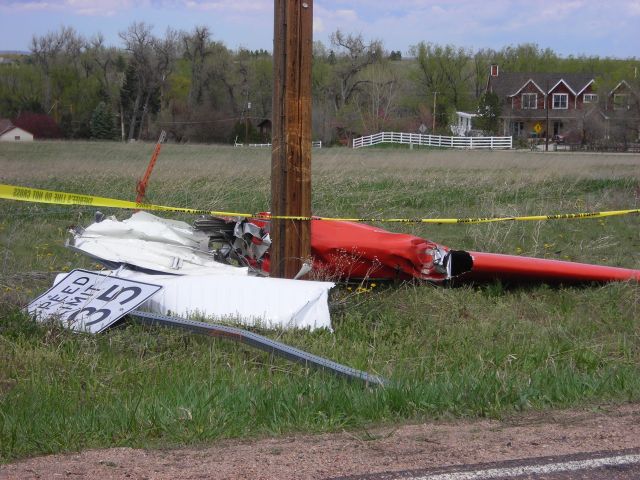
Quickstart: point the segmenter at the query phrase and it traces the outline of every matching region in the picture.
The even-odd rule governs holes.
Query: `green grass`
[[[206,443],[222,438],[355,429],[383,422],[419,421],[425,418],[499,416],[522,410],[581,406],[603,402],[639,401],[640,395],[639,347],[640,289],[636,284],[554,288],[543,286],[508,288],[498,284],[444,288],[418,284],[378,285],[356,292],[353,287],[337,287],[330,300],[334,332],[268,331],[260,333],[354,367],[381,374],[393,380],[389,388],[366,388],[239,345],[171,330],[138,326],[129,321],[99,336],[72,334],[53,325],[36,325],[21,313],[19,308],[47,288],[56,273],[93,264],[63,247],[68,226],[90,224],[94,210],[84,207],[65,207],[1,201],[0,214],[0,462],[46,453],[110,446],[162,446]],[[314,213],[322,215],[440,217],[530,214],[637,208],[640,172],[638,156],[550,154],[515,152],[463,152],[323,149],[314,153]],[[455,247],[640,268],[638,215],[608,219],[478,225],[386,225],[390,230],[412,233]],[[269,151],[219,147],[165,145],[149,186],[150,202],[217,210],[258,211],[269,208]],[[127,199],[135,198],[135,182],[145,169],[153,146],[56,142],[0,146],[0,182]],[[130,212],[105,209],[107,213],[126,219]]]

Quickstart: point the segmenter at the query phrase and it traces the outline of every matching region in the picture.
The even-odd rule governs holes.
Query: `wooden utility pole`
[[[547,79],[546,84],[546,89],[544,98],[545,100],[545,112],[546,118],[545,139],[545,152],[548,152],[549,148],[549,100],[548,96],[549,88],[549,82]]]
[[[311,217],[311,81],[312,47],[312,0],[274,0],[275,9],[274,44],[274,87],[272,117],[271,215]],[[310,257],[310,220],[278,220],[271,221],[271,257],[270,273],[273,277],[292,278],[298,273],[304,261]]]
[[[438,92],[436,91],[434,91],[433,110],[432,117],[433,115],[432,124],[432,134],[436,133],[435,132],[436,124],[436,101]]]

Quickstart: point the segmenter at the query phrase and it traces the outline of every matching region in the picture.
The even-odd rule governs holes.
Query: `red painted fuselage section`
[[[636,270],[621,268],[547,259],[477,252],[469,252],[473,259],[473,266],[471,271],[462,275],[460,279],[483,281],[491,280],[524,281],[554,283],[574,283],[597,282],[626,281],[631,280],[640,281],[640,270]]]
[[[512,282],[540,282],[562,284],[640,280],[640,270],[510,255],[478,252],[454,252],[447,247],[413,235],[392,232],[361,223],[315,220],[311,227],[311,248],[315,270],[325,273],[328,277],[344,279],[418,279],[440,282],[453,278],[460,281],[485,281],[498,280]],[[454,253],[470,254],[473,262],[465,267],[466,273],[460,273],[455,264],[463,255],[456,257]],[[448,270],[438,263],[438,257],[452,252],[452,256],[444,262],[451,261]],[[269,224],[268,220],[251,220],[263,228]],[[261,267],[267,272],[269,267],[268,254]]]

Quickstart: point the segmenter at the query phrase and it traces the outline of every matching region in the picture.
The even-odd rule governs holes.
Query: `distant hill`
[[[0,56],[3,55],[30,55],[30,52],[28,51],[8,50],[0,50]]]

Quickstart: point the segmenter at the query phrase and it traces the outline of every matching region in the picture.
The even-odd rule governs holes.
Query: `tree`
[[[448,112],[458,110],[469,110],[475,103],[470,94],[470,82],[473,77],[473,70],[471,66],[471,55],[469,51],[449,45],[443,46],[422,42],[410,48],[416,59],[416,66],[413,73],[413,78],[419,89],[419,96],[425,104],[430,105],[434,98],[436,102],[435,113],[437,125],[448,125]]]
[[[496,57],[497,55],[495,51],[491,49],[481,49],[474,53],[472,60],[472,79],[474,97],[479,100],[486,88],[487,84],[487,80],[489,73],[490,65],[496,62]]]
[[[135,22],[124,32],[120,32],[120,36],[125,44],[125,48],[132,56],[126,73],[125,82],[123,86],[124,95],[123,104],[128,105],[129,119],[128,140],[133,140],[142,110],[142,103],[151,91],[152,78],[155,74],[152,64],[152,48],[153,38],[150,27],[143,22],[139,23]]]
[[[478,116],[476,119],[476,126],[486,134],[494,135],[498,134],[499,122],[499,118],[501,111],[500,99],[499,99],[498,95],[492,92],[489,92],[482,95],[479,102],[478,111]]]
[[[314,133],[326,142],[332,141],[336,132],[339,136],[348,137],[350,132],[362,130],[364,118],[371,119],[367,112],[371,109],[362,105],[372,91],[366,91],[372,80],[365,74],[368,67],[380,63],[383,59],[383,49],[380,41],[365,42],[361,35],[345,35],[339,30],[331,35],[331,48],[329,52],[319,41],[314,44],[314,58],[312,74],[312,86],[314,107],[313,114]]]
[[[541,73],[545,72],[549,73],[554,72],[563,71],[562,62],[555,52],[548,48],[543,50],[536,43],[525,43],[514,46],[509,46],[505,47],[497,53],[496,59],[498,63],[504,71],[513,72],[536,72]]]
[[[206,67],[205,76],[205,85],[210,106],[220,110],[228,110],[231,116],[239,117],[244,102],[243,93],[246,93],[246,79],[248,74],[246,58],[242,58],[238,55],[234,56],[222,42],[213,42],[211,46],[211,55]]]
[[[360,109],[361,119],[363,128],[362,133],[376,133],[385,130],[388,123],[397,113],[396,108],[397,104],[398,88],[399,80],[394,70],[388,63],[378,63],[371,65],[363,72],[362,77],[366,82],[358,96],[358,102]]]
[[[262,49],[230,51],[222,42],[212,40],[210,30],[202,25],[179,35],[170,30],[156,38],[150,25],[135,23],[121,33],[122,45],[107,48],[101,35],[86,40],[69,27],[31,39],[31,55],[14,58],[12,64],[0,64],[0,117],[14,118],[25,112],[49,113],[69,138],[95,137],[91,129],[97,106],[103,101],[106,109],[120,113],[122,138],[140,138],[144,135],[156,135],[148,129],[161,122],[172,138],[184,141],[228,141],[236,123],[258,122],[271,116],[273,63],[270,53]],[[326,142],[334,141],[338,132],[343,136],[394,128],[415,132],[422,123],[431,127],[436,112],[436,125],[442,128],[449,124],[447,116],[457,111],[492,110],[490,98],[480,99],[486,87],[489,64],[498,63],[502,72],[580,72],[593,74],[601,88],[601,101],[623,79],[632,82],[637,60],[579,56],[562,58],[552,51],[531,43],[505,47],[500,50],[483,49],[473,52],[459,47],[421,42],[411,48],[412,59],[403,59],[401,51],[384,51],[380,41],[367,41],[360,35],[338,31],[331,35],[331,44],[313,43],[313,136]],[[604,134],[630,140],[637,137],[637,123],[627,123],[603,122]],[[602,129],[597,115],[584,111],[585,133],[594,136]],[[495,116],[482,114],[478,120],[485,130],[494,132],[497,127]],[[636,118],[640,116],[640,105],[636,101],[628,106]],[[640,89],[636,81],[634,91]]]
[[[92,138],[102,140],[111,140],[115,139],[117,135],[113,118],[113,113],[109,106],[106,105],[105,102],[100,102],[96,107],[93,112],[90,123],[91,135]]]
[[[32,36],[30,48],[35,63],[41,67],[44,78],[43,105],[47,110],[51,108],[52,102],[52,75],[54,68],[59,64],[64,63],[64,60],[72,62],[76,62],[85,43],[84,39],[77,34],[73,28],[62,26],[58,32],[50,32],[42,36]],[[66,59],[61,58],[66,55]]]
[[[86,52],[87,62],[92,65],[92,69],[100,85],[100,91],[104,101],[115,107],[119,104],[118,97],[118,93],[124,80],[125,62],[120,52],[114,47],[106,47],[104,44],[104,37],[99,34],[92,38],[88,44]]]
[[[210,40],[210,32],[207,26],[196,26],[191,34],[182,32],[181,37],[184,51],[183,56],[190,64],[190,87],[188,97],[188,104],[192,107],[201,103],[203,98],[204,70],[206,58],[212,53],[209,48]]]
[[[312,122],[313,138],[320,139],[325,143],[331,143],[334,138],[332,124],[335,114],[335,105],[333,100],[334,94],[334,87],[333,66],[337,62],[335,54],[332,49],[329,53],[322,42],[316,41],[313,46],[312,83],[312,100],[313,104],[312,113]]]
[[[18,116],[23,112],[45,113],[41,101],[41,97],[42,85],[39,73],[34,65],[26,63],[17,65],[0,65],[0,118],[14,118]]]
[[[141,138],[144,122],[146,117],[150,111],[156,111],[160,107],[158,100],[166,86],[168,77],[173,69],[176,56],[176,47],[177,33],[169,29],[164,39],[158,39],[152,35],[151,27],[142,22],[135,22],[126,31],[120,32],[120,36],[125,43],[125,47],[131,56],[121,96],[124,108],[126,102],[129,119],[128,140],[135,139],[136,128],[138,133],[137,138]]]
[[[369,81],[360,77],[360,73],[368,66],[378,62],[382,57],[382,44],[378,41],[373,41],[367,44],[361,35],[355,36],[350,34],[346,36],[338,30],[331,35],[331,44],[338,50],[337,59],[334,69],[337,84],[334,93],[334,99],[336,112],[348,104],[353,97]]]
[[[270,56],[261,56],[253,60],[250,67],[249,86],[250,95],[249,99],[252,100],[252,116],[259,118],[270,118],[272,110],[273,84],[273,60]]]

